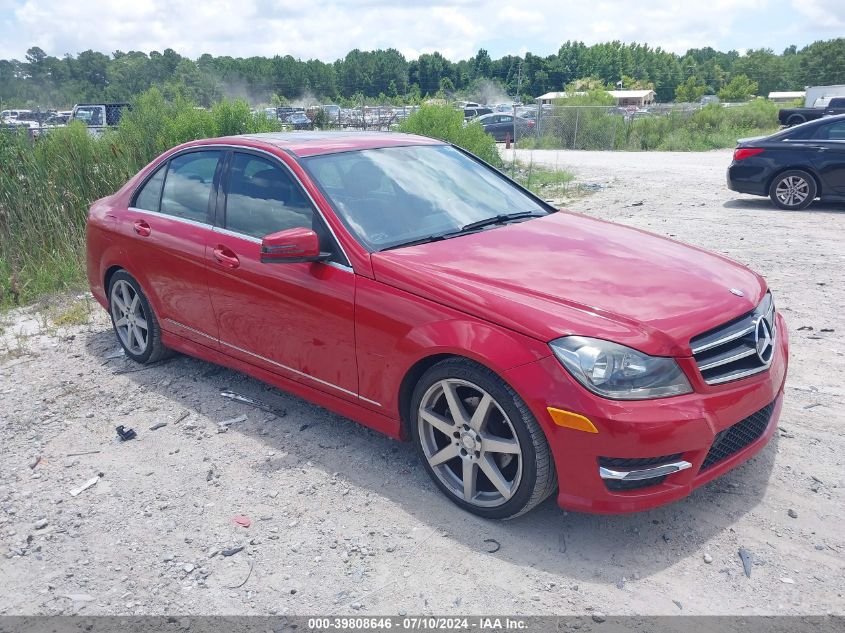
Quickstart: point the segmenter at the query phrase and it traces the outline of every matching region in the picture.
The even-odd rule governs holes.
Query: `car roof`
[[[423,136],[394,132],[330,131],[308,131],[306,132],[277,132],[231,136],[192,142],[187,145],[215,143],[241,145],[248,147],[265,147],[269,146],[287,151],[299,157],[303,157],[348,151],[412,145],[428,145],[443,144],[443,142]]]

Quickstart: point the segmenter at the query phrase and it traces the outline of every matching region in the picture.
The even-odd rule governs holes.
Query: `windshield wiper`
[[[519,212],[510,214],[502,214],[467,224],[457,230],[435,234],[389,246],[379,250],[383,251],[426,243],[440,241],[476,231],[487,226],[498,224],[503,224],[513,220],[532,217],[542,217],[548,214],[533,212]]]
[[[503,224],[513,220],[531,217],[542,217],[548,215],[535,212],[518,212],[510,214],[501,214],[488,218],[467,224],[461,227],[460,233],[468,232],[489,226],[499,224]]]

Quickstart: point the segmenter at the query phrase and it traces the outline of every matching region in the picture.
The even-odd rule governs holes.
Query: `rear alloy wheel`
[[[789,170],[778,175],[771,184],[769,192],[770,199],[777,207],[787,210],[798,210],[803,209],[810,205],[816,197],[817,191],[816,181],[811,174],[801,170]]]
[[[457,504],[473,513],[488,518],[511,518],[527,511],[542,501],[554,490],[556,483],[555,472],[546,438],[530,411],[515,392],[492,372],[465,359],[451,359],[437,364],[423,376],[415,391],[412,403],[414,415],[414,439],[427,471],[438,486]]]
[[[172,352],[161,343],[161,332],[157,318],[135,279],[124,271],[118,271],[112,276],[109,286],[109,310],[116,335],[127,356],[137,362],[148,363],[160,360]]]

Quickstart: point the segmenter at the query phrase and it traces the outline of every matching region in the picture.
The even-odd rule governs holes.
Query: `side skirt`
[[[351,419],[365,426],[395,439],[401,439],[401,421],[389,417],[307,385],[286,378],[241,360],[166,331],[162,330],[162,342],[168,347],[185,354],[194,357],[245,373],[259,380],[325,408],[337,414]]]

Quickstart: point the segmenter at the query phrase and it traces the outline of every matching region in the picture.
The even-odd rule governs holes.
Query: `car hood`
[[[548,216],[442,241],[374,253],[371,259],[376,280],[547,342],[564,335],[585,335],[619,342],[653,355],[688,356],[690,338],[752,310],[767,292],[764,280],[749,269],[722,256],[636,229],[562,211]],[[744,296],[736,296],[730,289],[740,290]]]

